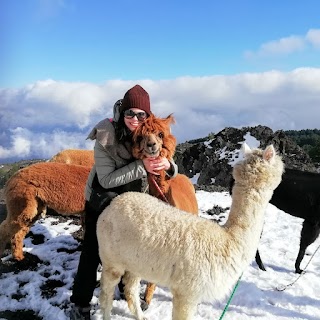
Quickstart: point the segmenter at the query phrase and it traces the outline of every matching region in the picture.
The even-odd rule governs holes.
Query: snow
[[[320,244],[320,237],[308,248],[307,254],[301,264],[302,270],[308,265],[306,272],[300,277],[294,273],[294,264],[298,252],[301,227],[302,220],[286,213],[269,204],[267,208],[263,233],[259,246],[260,255],[268,271],[259,270],[254,260],[244,272],[223,320],[240,320],[253,319],[266,320],[277,319],[284,320],[289,319],[320,320],[320,252],[316,251]],[[54,217],[48,217],[38,221],[31,229],[34,234],[44,234],[46,241],[42,244],[34,245],[29,237],[25,239],[25,250],[37,256],[46,263],[41,265],[35,270],[28,270],[17,273],[3,273],[0,277],[0,312],[7,310],[15,311],[26,309],[33,310],[46,320],[66,320],[73,280],[77,267],[80,251],[70,253],[65,251],[77,249],[78,243],[70,234],[80,227],[73,224],[71,219],[65,223],[58,223]],[[163,287],[157,287],[153,300],[149,308],[145,313],[149,320],[162,320],[171,319],[172,296],[168,289]],[[197,191],[200,215],[205,218],[213,218],[204,212],[216,205],[226,209],[227,213],[231,203],[231,198],[228,193]],[[229,297],[222,301],[216,302],[212,301],[200,303],[194,319],[219,319],[227,302]],[[126,302],[122,300],[114,300],[112,320],[134,319],[128,309]],[[62,281],[64,285],[57,288],[56,294],[48,298],[42,297],[40,288],[48,279]],[[92,320],[102,320],[98,303],[99,288],[97,288],[92,299]],[[290,285],[283,291],[279,291],[283,285]],[[22,294],[20,299],[13,298],[18,293]],[[316,252],[311,262],[307,264],[314,252]],[[66,249],[57,252],[57,247]],[[7,256],[1,260],[7,260],[11,256]]]

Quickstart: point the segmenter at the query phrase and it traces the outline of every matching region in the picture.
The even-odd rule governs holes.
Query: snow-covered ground
[[[298,252],[301,226],[302,220],[291,216],[269,204],[267,209],[263,234],[260,242],[259,249],[263,262],[267,268],[266,272],[259,270],[254,260],[245,271],[228,309],[223,319],[232,320],[259,319],[264,320],[283,319],[320,320],[320,250],[315,254],[306,271],[294,284],[288,287],[283,292],[276,289],[291,283],[297,279],[298,275],[294,273],[294,264]],[[10,310],[15,312],[22,309],[32,310],[45,320],[64,320],[68,319],[66,315],[74,276],[76,271],[80,251],[74,251],[79,243],[70,235],[80,227],[75,225],[70,221],[56,224],[55,217],[48,217],[41,220],[32,227],[33,234],[44,234],[46,240],[43,244],[33,245],[30,237],[25,240],[25,250],[37,256],[46,263],[41,263],[33,270],[4,273],[0,276],[0,311]],[[146,315],[151,320],[162,320],[171,319],[172,297],[167,288],[157,287],[154,297]],[[215,205],[225,208],[230,207],[231,199],[228,193],[210,193],[203,191],[196,191],[201,215],[206,218],[213,218],[204,213]],[[193,319],[219,319],[229,297],[219,302],[210,301],[199,304],[197,313]],[[124,300],[115,300],[112,319],[116,320],[133,319]],[[92,320],[101,320],[98,302],[99,288],[97,288],[92,303]],[[300,267],[305,268],[311,256],[320,245],[320,238],[308,248],[308,251]],[[55,292],[49,296],[42,296],[44,285],[53,280],[58,284]],[[10,256],[2,258],[8,261]]]

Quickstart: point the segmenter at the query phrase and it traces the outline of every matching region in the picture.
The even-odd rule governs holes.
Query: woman
[[[80,259],[74,283],[72,295],[70,299],[73,304],[69,319],[90,319],[90,304],[96,284],[96,275],[98,266],[100,262],[96,232],[96,224],[98,217],[114,196],[126,191],[146,191],[147,172],[155,174],[160,170],[166,170],[169,176],[174,177],[178,170],[174,162],[165,158],[148,158],[141,160],[134,159],[131,152],[132,144],[132,134],[139,125],[143,121],[151,114],[149,94],[141,86],[137,85],[127,91],[122,100],[117,101],[114,107],[114,120],[105,119],[98,123],[87,137],[95,141],[94,152],[95,164],[90,172],[85,189],[85,231]],[[119,284],[120,292],[124,288]]]

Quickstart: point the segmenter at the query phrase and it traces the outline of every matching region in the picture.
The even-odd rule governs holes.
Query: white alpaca
[[[173,308],[172,319],[177,320],[192,320],[199,302],[221,299],[228,294],[243,271],[254,259],[263,225],[264,212],[274,190],[280,182],[283,171],[283,164],[272,145],[263,150],[257,149],[251,151],[249,147],[244,147],[245,159],[234,166],[233,173],[235,184],[233,188],[233,199],[228,221],[222,226],[202,218],[188,214],[163,202],[147,194],[129,192],[116,197],[99,217],[97,225],[100,258],[103,266],[100,300],[104,320],[109,320],[112,307],[114,289],[124,274],[125,293],[129,308],[138,320],[145,319],[140,307],[139,292],[140,278],[169,288],[173,296]]]

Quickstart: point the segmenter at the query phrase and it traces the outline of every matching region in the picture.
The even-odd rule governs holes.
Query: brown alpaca
[[[84,188],[91,168],[85,166],[48,162],[44,162],[31,165],[20,170],[13,175],[8,181],[5,188],[5,200],[7,208],[7,216],[0,226],[0,258],[7,244],[11,239],[11,248],[13,256],[16,260],[21,260],[24,258],[23,251],[23,241],[33,223],[38,219],[40,215],[45,215],[47,206],[48,207],[63,215],[83,214],[85,201],[84,196]]]
[[[176,138],[171,134],[170,125],[175,122],[172,114],[165,118],[158,118],[153,115],[150,116],[135,130],[133,138],[133,155],[135,158],[142,159],[148,157],[156,157],[160,156],[169,159],[173,158],[176,146]],[[184,211],[189,212],[195,215],[198,215],[198,205],[193,184],[186,175],[178,174],[175,178],[171,179],[166,175],[165,171],[161,171],[159,175],[148,174],[149,190],[150,194]],[[147,304],[150,305],[156,285],[148,282],[144,298]]]
[[[56,162],[70,164],[82,165],[85,166],[92,167],[94,163],[94,157],[93,150],[73,149],[67,149],[61,151],[54,156],[48,161],[51,162]]]

